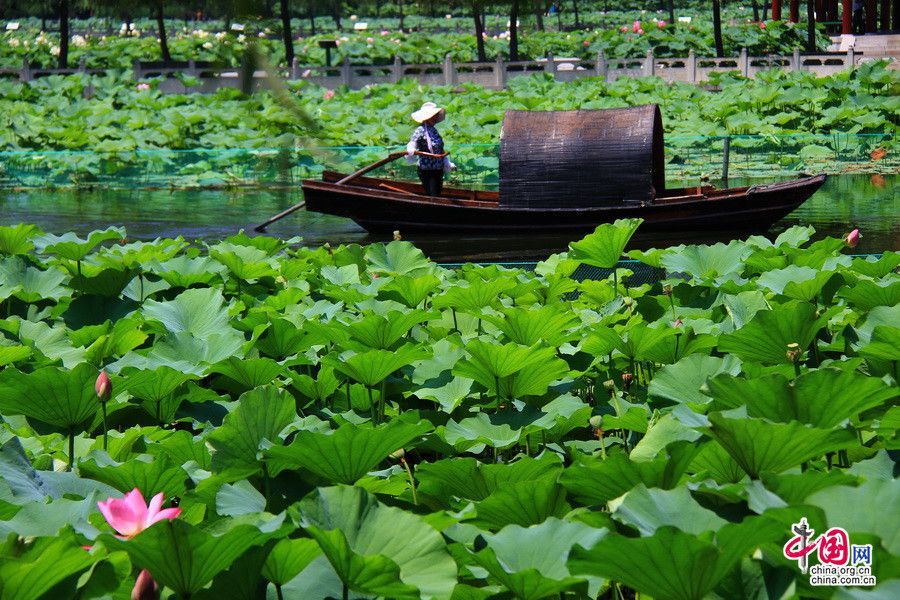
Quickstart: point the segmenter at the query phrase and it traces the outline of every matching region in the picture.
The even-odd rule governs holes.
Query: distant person
[[[854,0],[852,7],[852,22],[854,35],[863,35],[865,32],[865,14],[864,3],[860,0]]]
[[[425,102],[420,109],[411,114],[412,119],[421,125],[415,129],[407,146],[407,161],[412,164],[418,159],[418,175],[425,189],[425,193],[430,196],[441,196],[444,174],[456,169],[455,165],[451,162],[444,151],[443,141],[435,126],[446,118],[446,110],[431,102]]]

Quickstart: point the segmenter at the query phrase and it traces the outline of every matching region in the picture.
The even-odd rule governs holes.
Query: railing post
[[[345,85],[352,89],[352,72],[350,66],[349,57],[345,57],[345,58],[341,66],[341,82]]]
[[[730,153],[730,136],[725,136],[723,142],[723,154],[722,177],[724,184],[727,186],[729,175]]]
[[[846,67],[851,68],[855,66],[855,49],[852,44],[847,51],[847,58]]]
[[[446,54],[444,60],[443,64],[443,68],[444,84],[449,86],[450,85],[456,85],[456,70],[451,58],[450,54]]]
[[[686,63],[686,68],[688,76],[688,82],[693,83],[697,83],[697,63],[695,51],[692,49],[690,49],[688,55]]]
[[[605,55],[601,49],[597,54],[595,68],[596,75],[606,77],[608,72],[608,64],[605,58]]]
[[[795,47],[793,51],[792,62],[792,70],[797,71],[802,70],[802,67],[800,53],[800,49]]]
[[[749,77],[749,59],[748,52],[746,47],[742,47],[740,51],[738,65],[742,76]]]
[[[402,76],[402,63],[400,58],[398,55],[394,55],[393,64],[392,62],[391,79],[392,83],[397,83],[401,80]]]
[[[86,64],[86,59],[83,55],[79,60],[79,64],[78,68],[79,72],[84,73],[87,71]]]
[[[295,56],[291,61],[290,70],[290,78],[293,80],[299,79],[300,77],[299,59]]]
[[[194,59],[189,59],[188,64],[187,74],[190,76],[195,77],[197,76],[197,71],[195,61]],[[251,80],[252,78],[252,72],[251,74]]]
[[[506,73],[505,64],[502,59],[502,57],[499,53],[496,58],[494,69],[495,79],[495,84],[497,88],[501,89],[505,88],[506,84]]]
[[[645,76],[655,76],[655,60],[654,53],[652,49],[648,49],[647,52],[643,71]]]
[[[142,72],[141,63],[140,59],[134,59],[133,64],[133,76],[136,81],[140,81],[142,78]]]
[[[32,80],[31,66],[27,57],[23,61],[23,65],[20,74],[20,81],[27,82]]]
[[[546,61],[544,67],[544,72],[550,74],[555,80],[556,76],[556,65],[553,54],[548,52],[546,55]]]

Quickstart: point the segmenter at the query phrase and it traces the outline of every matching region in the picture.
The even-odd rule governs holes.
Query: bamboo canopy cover
[[[661,115],[657,104],[625,108],[542,112],[536,111],[507,111],[502,125],[500,155],[500,206],[531,208],[568,208],[610,206],[651,201],[665,189],[663,133]]]

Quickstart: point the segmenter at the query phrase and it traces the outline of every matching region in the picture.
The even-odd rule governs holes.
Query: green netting
[[[622,260],[617,263],[617,269],[627,269],[632,274],[625,276],[622,280],[623,285],[631,288],[645,284],[653,284],[674,275],[663,269],[654,267],[636,260]],[[584,264],[580,264],[571,276],[573,280],[580,282],[588,280],[604,280],[612,277],[613,269],[601,268]],[[534,271],[539,263],[535,262],[525,262],[512,261],[504,262],[479,263],[486,265],[495,265],[506,268]],[[464,263],[445,263],[441,265],[446,268],[460,268]]]
[[[325,148],[314,151],[291,148],[239,149],[147,150],[108,153],[88,151],[0,151],[0,187],[32,188],[70,186],[100,186],[118,188],[161,188],[294,185],[302,178],[317,178],[325,168],[349,173],[381,158],[400,147],[369,146]],[[730,146],[728,169],[730,177],[759,177],[788,176],[803,172],[870,172],[891,173],[900,170],[897,139],[893,134],[793,134],[789,135],[735,135],[728,138]],[[723,176],[725,137],[699,137],[671,136],[666,141],[667,181],[692,181],[704,176],[714,179]],[[448,180],[449,185],[496,188],[498,181],[498,145],[451,145],[452,159],[460,168]],[[415,169],[401,159],[372,173],[402,179],[416,179]]]

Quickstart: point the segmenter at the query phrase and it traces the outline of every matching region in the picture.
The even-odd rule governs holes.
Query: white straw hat
[[[421,123],[432,118],[436,115],[441,115],[439,120],[443,120],[446,114],[445,109],[438,107],[434,102],[425,102],[420,109],[411,114],[412,119],[418,123]]]

